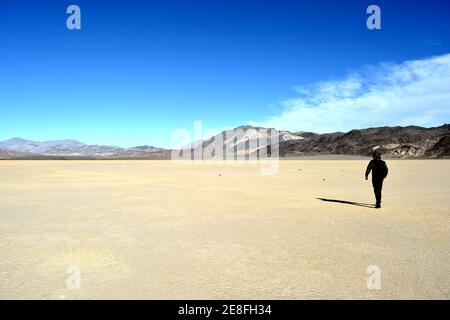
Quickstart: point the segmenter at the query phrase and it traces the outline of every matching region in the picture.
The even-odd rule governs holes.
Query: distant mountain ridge
[[[450,158],[450,124],[445,124],[438,127],[428,128],[412,126],[379,127],[323,134],[301,131],[297,132],[281,131],[259,127],[243,126],[224,131],[213,137],[204,141],[201,146],[204,150],[217,148],[217,143],[222,143],[224,151],[238,150],[243,156],[258,152],[257,148],[253,150],[249,145],[256,145],[248,142],[260,138],[267,138],[270,134],[279,137],[279,155],[285,158],[294,157],[324,155],[339,155],[370,156],[374,150],[380,151],[385,157],[392,158]],[[243,130],[245,134],[238,132]]]
[[[46,156],[83,156],[100,157],[117,156],[122,154],[135,153],[147,153],[164,151],[164,149],[146,145],[129,148],[123,148],[115,146],[97,145],[88,145],[75,140],[61,140],[39,141],[28,140],[20,138],[13,138],[8,140],[0,142],[0,149],[4,152],[13,152],[25,154],[41,155]]]
[[[221,148],[225,151],[239,150],[247,155],[259,152],[254,141],[271,135],[279,138],[279,155],[286,158],[293,157],[315,155],[344,155],[369,156],[374,149],[379,151],[387,158],[450,158],[450,123],[437,127],[427,128],[416,126],[396,127],[379,127],[331,133],[322,134],[310,132],[293,132],[250,126],[242,126],[224,131],[208,139],[193,142],[182,149],[210,149]],[[59,159],[63,158],[86,159],[171,159],[171,150],[145,145],[128,148],[100,145],[88,145],[75,140],[32,141],[20,138],[15,138],[0,142],[0,159]]]
[[[297,133],[306,138],[300,141],[290,141],[280,144],[280,155],[285,156],[296,156],[316,154],[335,154],[356,155],[369,156],[373,150],[378,150],[385,156],[393,158],[445,158],[450,157],[449,147],[450,139],[450,124],[445,124],[438,127],[426,128],[417,126],[395,127],[380,127],[356,130],[352,130],[346,133],[339,132],[323,134],[307,133]]]
[[[303,140],[304,138],[288,131],[280,131],[270,128],[255,127],[246,125],[248,126],[242,126],[232,129],[226,130],[206,140],[200,145],[196,146],[212,150],[217,148],[217,143],[222,143],[222,150],[228,151],[241,150],[237,153],[242,152],[247,155],[256,152],[261,148],[257,146],[256,140],[271,136],[279,140],[280,143],[291,141]]]

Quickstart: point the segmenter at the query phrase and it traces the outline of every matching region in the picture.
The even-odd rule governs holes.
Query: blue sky
[[[72,138],[88,143],[128,146],[147,144],[171,147],[171,132],[179,128],[193,129],[193,120],[201,120],[205,130],[211,128],[221,129],[251,123],[298,131],[303,130],[326,132],[380,125],[413,124],[430,126],[450,122],[450,92],[444,85],[450,78],[450,8],[450,1],[252,1],[248,0],[162,1],[31,1],[1,0],[0,8],[0,141],[16,136],[38,140]],[[371,4],[379,4],[382,14],[382,30],[366,29],[366,7]],[[75,3],[81,7],[81,30],[67,30],[66,25],[66,7]]]

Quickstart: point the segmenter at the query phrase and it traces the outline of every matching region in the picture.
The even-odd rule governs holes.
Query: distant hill
[[[295,141],[304,139],[302,137],[287,131],[280,131],[266,128],[249,126],[241,126],[236,128],[224,131],[209,139],[203,142],[203,148],[214,148],[217,141],[220,141],[218,137],[222,137],[224,150],[247,150],[246,153],[250,154],[257,151],[258,147],[251,148],[253,142],[257,140],[257,139],[266,138],[270,135],[277,137],[280,142]]]
[[[304,139],[295,141],[288,141],[280,144],[280,155],[287,157],[291,156],[295,156],[319,154],[335,154],[358,155],[366,156],[371,154],[372,150],[378,150],[385,156],[393,158],[442,158],[449,157],[450,135],[450,125],[446,124],[438,127],[428,128],[415,126],[397,127],[381,127],[356,130],[352,130],[346,133],[341,132],[324,134],[297,133],[305,138]]]
[[[214,158],[215,156],[213,150],[223,150],[224,153],[229,151],[229,154],[247,155],[255,153],[261,148],[256,141],[259,139],[268,138],[269,136],[273,136],[281,142],[294,141],[304,139],[303,137],[288,131],[280,131],[273,129],[249,126],[247,125],[238,127],[224,131],[208,139],[187,145],[184,149],[187,150],[199,150],[201,147],[208,156]]]
[[[12,151],[2,150],[0,148],[0,160],[5,160],[21,158],[26,157],[27,154]]]
[[[375,150],[380,151],[385,157],[392,158],[445,158],[450,157],[450,125],[446,124],[439,127],[427,128],[417,126],[395,127],[381,127],[356,130],[352,130],[346,133],[340,132],[321,134],[310,132],[297,132],[281,131],[259,127],[243,126],[224,131],[213,137],[204,141],[201,147],[205,150],[217,148],[217,143],[223,143],[223,150],[232,152],[237,150],[245,156],[259,151],[257,146],[249,142],[256,139],[268,137],[270,131],[272,135],[279,136],[279,155],[286,158],[293,157],[331,155],[364,156],[368,156]]]
[[[140,158],[148,156],[154,153],[159,153],[168,151],[164,149],[146,145],[129,148],[123,148],[114,146],[96,145],[88,145],[75,140],[32,141],[20,138],[14,138],[0,142],[1,158],[38,158],[44,156],[47,158],[62,158],[66,157],[71,158],[110,158],[133,157]]]
[[[450,123],[438,127],[426,128],[417,126],[395,127],[381,127],[356,130],[352,130],[346,133],[340,132],[320,134],[311,132],[297,132],[281,131],[259,127],[243,126],[224,131],[208,139],[193,142],[182,149],[187,150],[213,150],[218,148],[228,152],[242,152],[245,156],[260,152],[261,147],[255,143],[257,139],[263,139],[272,135],[279,139],[279,155],[286,158],[293,157],[331,155],[368,156],[375,150],[380,151],[384,157],[393,158],[450,158]],[[0,159],[171,159],[171,150],[146,145],[128,148],[100,145],[88,145],[75,140],[33,141],[20,138],[15,138],[0,142]]]
[[[425,155],[430,158],[450,158],[450,135],[446,135],[442,137],[441,137],[437,143],[432,147],[425,152]]]

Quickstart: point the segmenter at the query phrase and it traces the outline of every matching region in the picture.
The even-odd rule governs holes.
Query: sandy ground
[[[232,165],[176,164],[166,161],[0,161],[0,299],[107,299],[111,298],[166,299],[295,299],[327,298],[352,299],[427,298],[448,299],[450,295],[450,161],[388,161],[391,173],[385,183],[383,208],[379,210],[357,205],[321,201],[316,198],[336,199],[371,204],[373,200],[371,185],[362,178],[367,161],[281,161],[279,173],[272,176],[262,176],[258,167],[239,164]],[[367,286],[367,268],[372,264],[381,269],[381,290],[369,290]],[[66,270],[75,264],[81,271],[80,290],[66,288],[67,278],[74,279]]]

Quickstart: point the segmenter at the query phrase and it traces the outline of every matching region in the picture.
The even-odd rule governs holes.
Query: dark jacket
[[[375,180],[383,180],[388,174],[388,168],[386,164],[383,160],[375,160],[375,159],[370,161],[366,170],[365,177],[366,175],[366,179],[372,170],[372,179]]]

